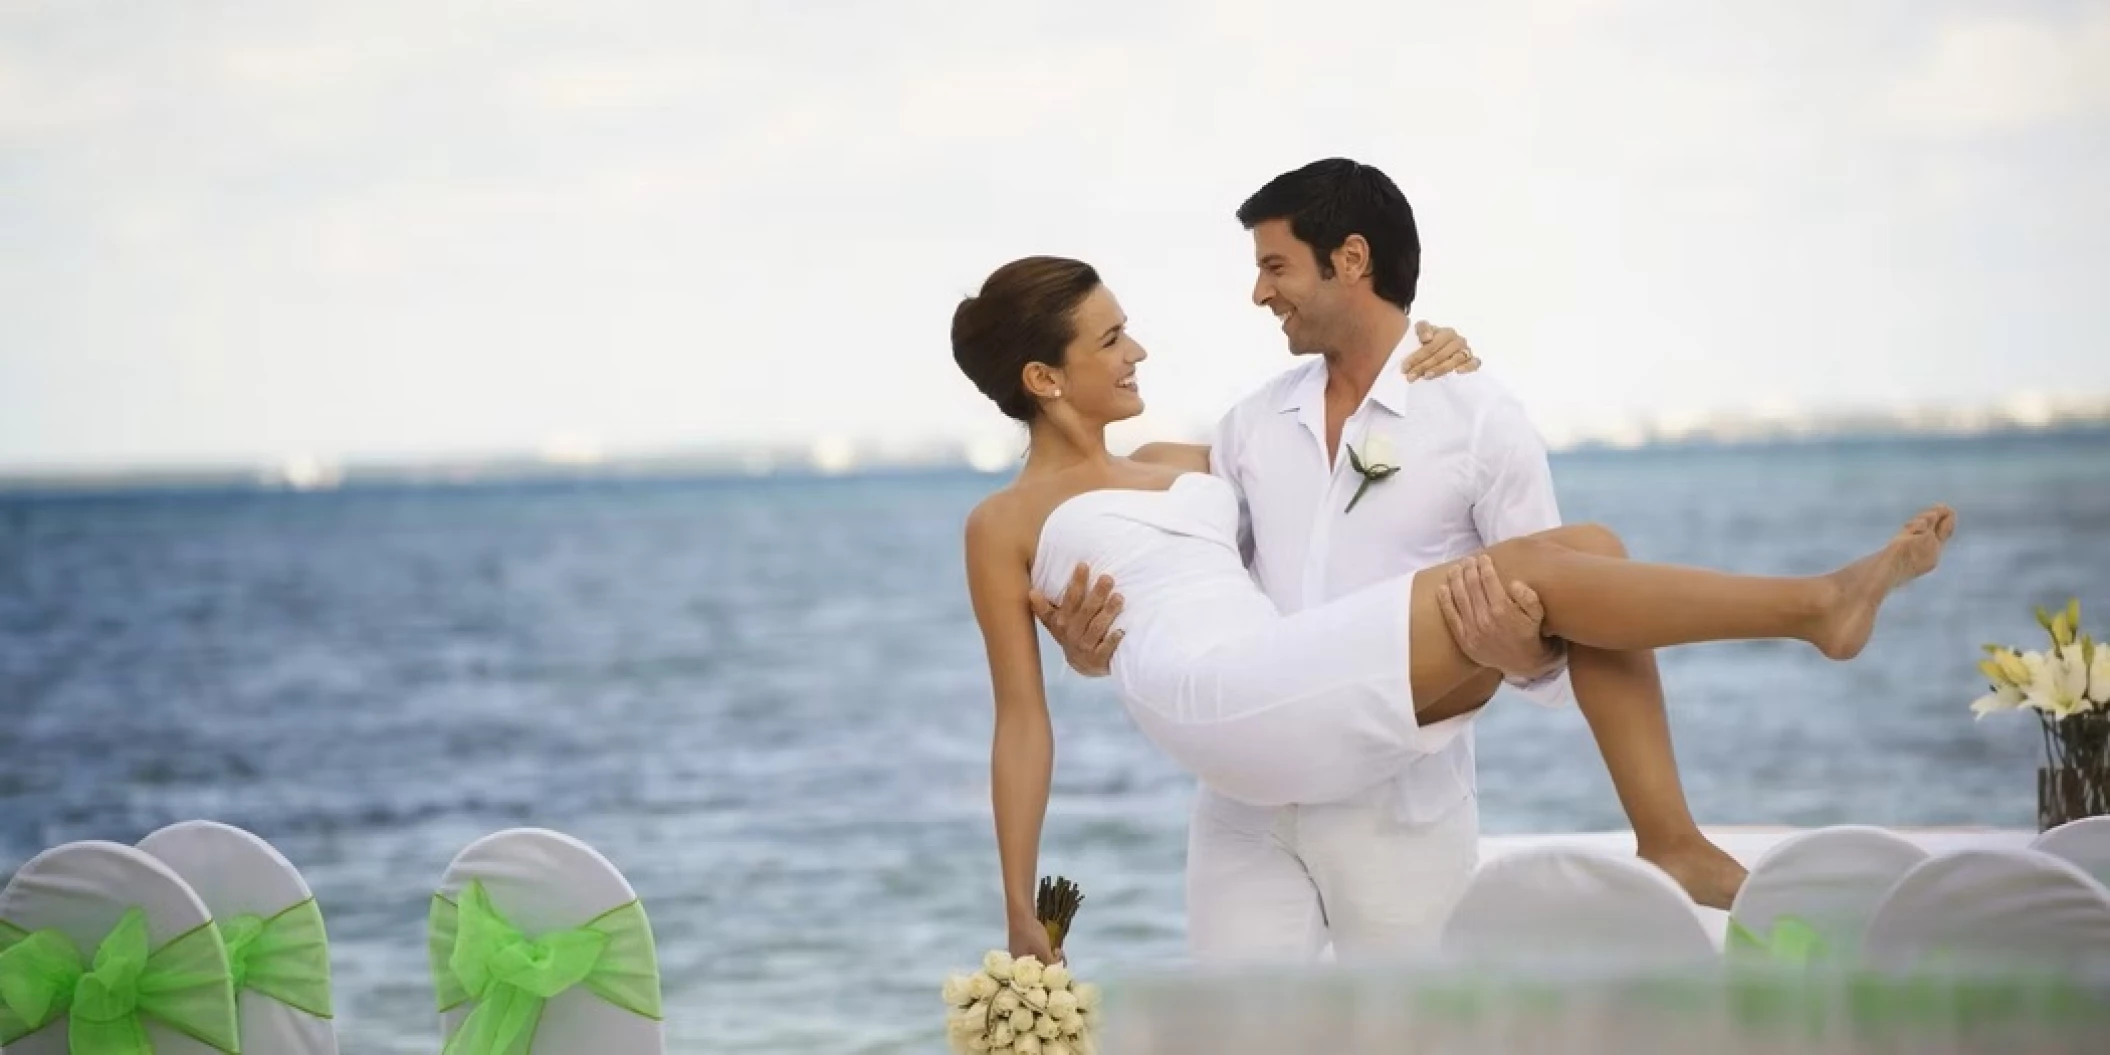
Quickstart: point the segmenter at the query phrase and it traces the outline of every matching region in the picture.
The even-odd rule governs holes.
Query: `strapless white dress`
[[[1125,603],[1113,626],[1126,634],[1112,659],[1111,674],[1125,706],[1146,736],[1209,787],[1231,798],[1262,806],[1339,801],[1389,780],[1431,746],[1415,718],[1409,671],[1410,576],[1390,578],[1326,604],[1284,616],[1251,578],[1238,553],[1239,512],[1235,490],[1219,477],[1194,471],[1178,477],[1168,490],[1105,489],[1076,494],[1053,509],[1043,526],[1030,573],[1035,587],[1058,598],[1078,562],[1112,577]]]

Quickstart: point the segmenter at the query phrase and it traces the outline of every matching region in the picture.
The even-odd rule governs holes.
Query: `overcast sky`
[[[1149,427],[1173,433],[1205,420],[1289,361],[1270,317],[1249,304],[1251,245],[1231,213],[1267,177],[1320,156],[1350,155],[1391,172],[1417,207],[1426,247],[1421,313],[1463,329],[1549,432],[1635,413],[1684,415],[1733,408],[1992,401],[2021,391],[2110,393],[2110,3],[1686,2],[1296,4],[1234,0],[1007,3],[684,2],[0,3],[0,467],[42,467],[529,450],[567,434],[623,450],[751,438],[1003,435],[1005,425],[952,366],[945,334],[953,304],[999,262],[1030,253],[1076,254],[1099,264],[1153,355],[1142,376]]]

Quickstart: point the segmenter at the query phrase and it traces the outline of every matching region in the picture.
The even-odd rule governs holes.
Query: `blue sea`
[[[683,1052],[928,1052],[942,1049],[938,980],[1004,938],[987,801],[989,695],[959,553],[963,515],[1002,478],[961,472],[814,478],[713,479],[442,487],[354,487],[327,493],[204,492],[0,497],[0,876],[46,846],[83,837],[131,841],[174,819],[212,817],[261,833],[304,870],[328,914],[345,1051],[369,1055],[435,1051],[436,1023],[422,949],[426,899],[453,853],[480,834],[520,824],[554,827],[589,841],[622,867],[644,897],[662,953],[671,1049]],[[1565,517],[1613,525],[1639,558],[1768,573],[1824,571],[1881,542],[1924,503],[1951,502],[1962,525],[1941,570],[1893,600],[1866,654],[1843,666],[1790,643],[1722,644],[1662,655],[1685,786],[1702,823],[2032,825],[2039,731],[2020,715],[1973,721],[1978,644],[2037,640],[2030,609],[2079,596],[2097,634],[2110,637],[2110,433],[2062,435],[1580,454],[1554,459]],[[1182,840],[1192,784],[1138,736],[1104,685],[1050,670],[1060,756],[1042,863],[1087,891],[1070,954],[1100,972],[1180,958]],[[1624,822],[1581,718],[1503,695],[1478,726],[1484,823],[1490,833],[1622,828]]]

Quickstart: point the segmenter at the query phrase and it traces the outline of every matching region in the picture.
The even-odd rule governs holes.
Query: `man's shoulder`
[[[1484,371],[1465,374],[1454,374],[1435,379],[1412,382],[1409,386],[1409,402],[1421,413],[1434,413],[1449,418],[1461,426],[1473,426],[1493,419],[1529,421],[1523,402],[1506,384]]]
[[[1495,406],[1521,406],[1521,402],[1507,385],[1486,371],[1482,370],[1470,373],[1457,373],[1434,379],[1412,382],[1409,389],[1426,392],[1431,402],[1461,409],[1474,410]]]

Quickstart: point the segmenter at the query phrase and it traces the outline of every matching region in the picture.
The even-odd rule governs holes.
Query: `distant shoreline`
[[[851,467],[818,467],[797,447],[692,452],[610,459],[589,464],[556,463],[529,456],[441,460],[348,462],[321,476],[293,480],[276,467],[203,466],[120,470],[0,471],[0,499],[138,493],[325,493],[342,490],[447,489],[549,484],[578,485],[680,481],[844,480],[936,476],[996,476],[1009,472],[1015,461],[996,468],[977,467],[955,449],[872,459]],[[2087,422],[2036,427],[2015,426],[1962,433],[1903,429],[1758,436],[1749,438],[1705,437],[1623,444],[1586,441],[1554,451],[1552,461],[1654,458],[1684,454],[1741,451],[1753,453],[1984,445],[1991,444],[2029,446],[2110,439],[2110,422]]]

